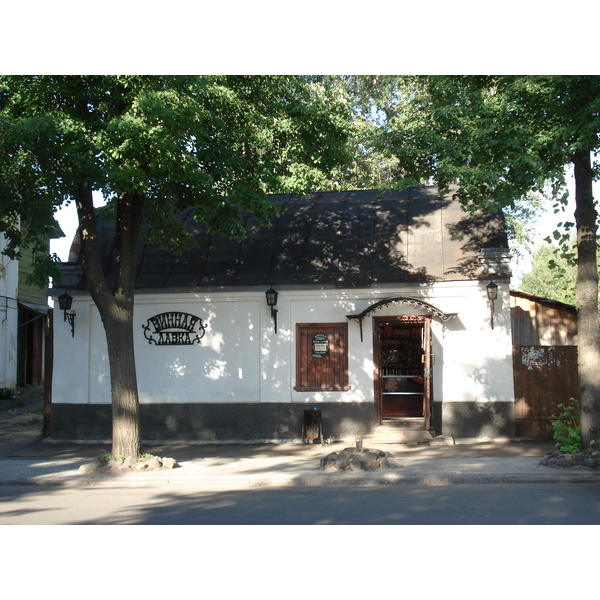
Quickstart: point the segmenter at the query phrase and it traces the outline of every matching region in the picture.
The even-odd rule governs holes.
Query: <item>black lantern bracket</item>
[[[487,296],[490,303],[490,319],[491,329],[494,329],[494,315],[495,301],[498,296],[498,286],[492,279],[486,287]]]
[[[64,316],[64,321],[69,323],[71,329],[72,337],[74,337],[74,325],[76,313],[74,311],[70,311],[72,304],[73,297],[66,292],[58,297],[59,306],[60,310],[63,310]]]
[[[271,311],[271,316],[274,322],[274,330],[277,334],[277,311],[276,307],[279,293],[271,287],[270,289],[265,292],[267,305]]]

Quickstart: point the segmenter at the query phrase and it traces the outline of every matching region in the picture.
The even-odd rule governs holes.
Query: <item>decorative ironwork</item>
[[[490,315],[491,329],[494,329],[494,305],[498,295],[498,286],[493,280],[486,286],[487,294],[488,298],[490,302]]]
[[[141,325],[144,331],[144,335],[150,344],[161,345],[192,345],[197,342],[199,343],[205,333],[205,327],[201,318],[182,312],[165,312],[150,318],[145,325]]]
[[[64,311],[64,321],[68,321],[69,324],[71,328],[72,337],[74,337],[74,324],[76,313],[74,312],[70,312]]]
[[[360,329],[361,343],[363,339],[362,323],[363,319],[374,312],[381,309],[386,306],[399,304],[416,308],[416,309],[430,313],[442,321],[445,322],[456,316],[456,313],[445,313],[429,303],[417,299],[404,297],[396,297],[381,300],[373,304],[361,312],[356,314],[346,315],[347,319],[359,321]]]
[[[268,306],[271,310],[271,316],[274,322],[274,330],[277,334],[277,309],[274,307],[276,306],[279,293],[271,287],[268,291],[265,292],[266,296],[266,301]]]
[[[76,313],[73,311],[69,312],[71,308],[73,298],[66,291],[62,295],[58,296],[59,308],[64,311],[64,321],[69,323],[71,329],[72,337],[74,337],[74,324]]]

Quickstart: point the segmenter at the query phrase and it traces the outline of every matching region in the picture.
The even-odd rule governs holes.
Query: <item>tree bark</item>
[[[139,456],[141,452],[141,433],[137,379],[134,345],[133,319],[135,287],[135,271],[138,245],[141,228],[143,208],[143,198],[133,193],[124,193],[117,199],[117,219],[116,252],[117,270],[116,285],[113,293],[114,303],[104,323],[107,339],[111,381],[113,428],[113,456]]]
[[[121,307],[114,306],[110,308],[109,313],[102,316],[106,336],[110,371],[112,408],[112,455],[125,457],[132,456],[138,457],[141,453],[141,434],[136,366],[134,354],[133,317],[133,300],[129,305]]]
[[[583,448],[598,447],[600,439],[600,326],[598,310],[598,270],[596,246],[597,232],[597,212],[594,202],[592,187],[593,181],[590,152],[583,151],[576,154],[573,159],[575,179],[575,196],[576,204],[575,217],[577,233],[577,276],[575,293],[576,297],[578,338],[578,366],[580,385],[580,395],[581,425]]]
[[[80,227],[83,264],[90,293],[99,312],[105,331],[109,362],[112,408],[112,453],[116,456],[138,456],[141,452],[141,436],[136,368],[135,364],[133,322],[135,269],[143,206],[143,198],[127,192],[117,199],[117,233],[116,244],[117,278],[115,288],[111,291],[105,281],[96,232],[95,217],[91,188],[84,183],[80,187],[77,204]]]

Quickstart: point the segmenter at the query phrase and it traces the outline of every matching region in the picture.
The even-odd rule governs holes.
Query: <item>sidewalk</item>
[[[225,486],[231,487],[298,485],[349,485],[497,483],[549,483],[600,482],[600,472],[586,469],[563,469],[538,465],[545,449],[531,444],[504,443],[502,448],[493,449],[494,444],[457,444],[453,446],[410,448],[392,445],[380,445],[379,449],[390,452],[401,466],[395,468],[361,471],[324,471],[319,469],[320,459],[331,453],[351,446],[347,443],[336,443],[324,446],[303,446],[299,444],[261,445],[163,446],[157,455],[176,458],[180,467],[170,470],[121,474],[84,474],[79,472],[79,467],[94,460],[89,455],[92,448],[85,448],[87,456],[79,458],[71,456],[66,458],[47,456],[6,459],[0,457],[0,485],[39,485],[92,487],[155,486],[160,485],[206,487]],[[98,446],[96,457],[101,453]]]
[[[400,467],[367,471],[324,471],[319,468],[321,458],[355,445],[351,442],[338,442],[324,445],[280,444],[209,444],[205,445],[181,444],[144,445],[143,451],[161,457],[174,458],[180,466],[171,470],[121,474],[92,475],[79,472],[79,467],[95,460],[105,451],[110,451],[110,444],[63,443],[37,440],[38,425],[34,425],[28,438],[23,427],[13,428],[11,437],[5,432],[0,444],[0,485],[103,486],[115,487],[164,485],[202,487],[239,487],[295,485],[345,485],[499,483],[551,483],[600,482],[600,470],[574,469],[539,466],[542,456],[553,449],[553,442],[498,442],[474,440],[458,440],[452,445],[428,446],[408,446],[364,441],[364,446],[391,453]],[[24,406],[13,412],[25,412],[41,408],[40,389],[35,389],[21,396]]]

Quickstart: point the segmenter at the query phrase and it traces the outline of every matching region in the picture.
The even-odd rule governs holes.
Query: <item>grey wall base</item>
[[[280,441],[301,439],[304,411],[315,406],[321,410],[324,438],[334,440],[348,439],[371,432],[374,426],[374,405],[367,403],[323,403],[316,405],[281,403],[250,404],[244,403],[227,404],[141,404],[140,408],[142,437],[144,441],[185,441],[192,442],[255,441]],[[106,440],[112,437],[111,405],[67,404],[52,404],[52,438],[56,440]]]
[[[515,409],[513,402],[434,402],[432,406],[432,424],[437,435],[451,435],[455,438],[470,438],[511,439],[515,437]]]
[[[140,405],[142,439],[146,441],[224,442],[229,441],[288,441],[301,439],[304,411],[315,406],[321,409],[324,437],[333,441],[371,434],[376,425],[374,405],[369,403],[323,403],[316,405],[281,403],[250,404],[235,403],[231,404],[144,404]],[[437,435],[451,435],[455,438],[515,438],[514,403],[433,402],[432,407],[432,427]],[[112,436],[111,405],[67,404],[52,404],[52,438],[56,440],[109,440]]]

